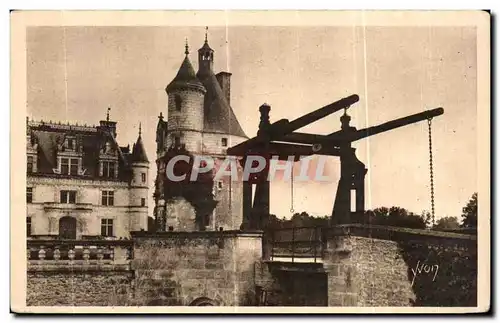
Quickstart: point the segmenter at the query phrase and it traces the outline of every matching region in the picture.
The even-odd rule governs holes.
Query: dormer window
[[[73,138],[68,138],[66,144],[66,148],[69,150],[74,150],[75,148],[75,139]]]
[[[77,141],[75,135],[67,135],[62,142],[58,140],[57,151],[57,167],[53,169],[54,173],[64,175],[78,176],[84,174],[85,170],[82,169],[82,162],[83,152],[77,146]]]
[[[228,139],[226,138],[222,138],[221,141],[221,143],[223,147],[227,147],[228,145]]]
[[[181,111],[182,105],[182,100],[181,96],[177,94],[174,98],[176,111]]]
[[[99,176],[105,178],[114,179],[118,177],[118,152],[119,148],[114,144],[113,144],[112,140],[107,140],[103,142],[100,150],[99,161]]]
[[[66,136],[62,145],[61,150],[62,151],[72,152],[76,152],[77,150],[77,142],[75,137],[73,136]]]
[[[31,134],[27,136],[27,163],[26,165],[28,174],[35,173],[37,172],[37,162],[38,148],[37,139],[36,137],[32,137]]]
[[[63,175],[78,175],[79,162],[79,158],[60,158],[60,173]]]
[[[103,170],[102,176],[106,178],[115,178],[116,162],[112,161],[104,161],[102,162]]]
[[[111,153],[111,144],[109,141],[105,143],[105,153],[107,154]]]

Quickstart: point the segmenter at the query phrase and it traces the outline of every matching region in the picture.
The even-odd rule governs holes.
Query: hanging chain
[[[291,197],[291,205],[290,212],[293,216],[294,212],[294,193],[293,189],[294,179],[294,170],[293,166],[294,166],[292,163],[291,176],[291,192],[290,190]]]
[[[432,226],[436,225],[435,224],[435,211],[434,190],[434,181],[433,166],[433,162],[432,141],[432,118],[428,118],[428,124],[429,146],[429,158],[430,180],[430,186],[431,204],[431,208]]]

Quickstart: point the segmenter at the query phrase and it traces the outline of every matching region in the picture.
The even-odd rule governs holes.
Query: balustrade
[[[107,262],[111,263],[122,262],[126,262],[132,258],[132,241],[126,240],[36,240],[27,240],[27,261],[42,261],[46,262],[69,261],[98,262]]]

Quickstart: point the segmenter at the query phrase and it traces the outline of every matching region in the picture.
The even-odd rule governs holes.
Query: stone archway
[[[189,306],[219,306],[218,302],[216,302],[216,301],[206,297],[201,297],[196,299],[189,304]]]
[[[77,222],[76,218],[69,216],[64,216],[59,219],[59,237],[62,239],[76,239],[77,226]]]

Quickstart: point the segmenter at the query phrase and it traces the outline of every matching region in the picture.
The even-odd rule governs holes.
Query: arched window
[[[175,103],[175,107],[177,111],[181,111],[182,101],[182,99],[180,95],[176,94],[174,98]]]

